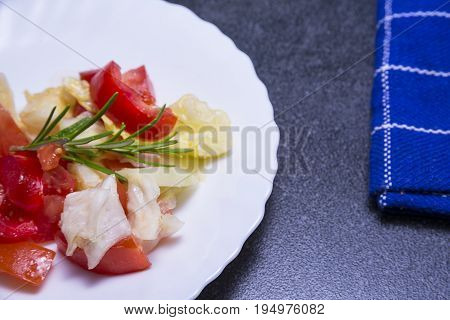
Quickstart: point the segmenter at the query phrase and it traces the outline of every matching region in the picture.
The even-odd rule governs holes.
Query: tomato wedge
[[[9,243],[36,239],[37,242],[40,236],[39,235],[39,230],[35,222],[29,217],[24,216],[16,213],[12,216],[6,215],[0,212],[0,243]]]
[[[52,195],[52,194],[65,196],[70,193],[74,192],[76,184],[75,178],[62,166],[58,165],[57,167],[51,170],[44,172],[42,177],[43,183],[43,191],[45,195]]]
[[[151,265],[148,258],[133,237],[127,237],[119,242],[110,249],[107,252],[98,265],[93,269],[91,271],[102,274],[108,274],[112,275],[129,273],[148,269]],[[77,248],[72,256],[68,256],[68,259],[87,270],[87,259],[83,249]],[[62,232],[57,232],[56,237],[56,242],[59,250],[65,254],[67,247],[67,242]]]
[[[9,199],[2,184],[0,182],[0,243],[8,243],[31,240],[40,242],[52,239],[52,236],[56,230],[50,231],[51,227],[44,223],[37,223],[31,215],[16,207]],[[41,218],[41,220],[49,220],[46,218]],[[57,226],[57,222],[53,225]]]
[[[128,215],[127,204],[128,200],[127,187],[126,185],[119,181],[117,181],[117,190],[119,198],[119,199],[124,210],[126,215]]]
[[[48,171],[56,168],[59,164],[59,162],[64,152],[60,145],[53,143],[49,144],[47,144],[41,147],[37,150],[37,156],[41,165],[41,166],[44,171]]]
[[[133,69],[126,72],[122,75],[122,81],[129,87],[133,89],[138,92],[144,102],[149,105],[155,105],[156,101],[155,96],[153,85],[148,76],[145,66],[140,66],[140,67]]]
[[[63,207],[64,197],[57,195],[53,196],[44,196],[44,206],[43,211],[33,216],[16,207],[5,197],[2,198],[0,206],[0,243],[10,243],[24,241],[46,242],[53,239],[55,233],[58,229],[58,223]],[[0,189],[3,190],[3,186],[0,184]]]
[[[44,197],[44,210],[43,214],[48,223],[56,227],[59,221],[64,208],[64,203],[65,197],[60,195],[47,195],[45,196]]]
[[[79,73],[81,81],[82,80],[86,80],[84,81],[90,82],[93,77],[100,69],[92,69],[94,70],[90,70],[84,71]]]
[[[55,252],[35,244],[28,242],[20,242],[22,243],[6,244],[0,244],[0,272],[4,272],[34,285],[39,285],[43,282],[51,268],[55,254]]]
[[[110,97],[116,92],[119,92],[115,102],[108,111],[107,115],[118,125],[125,123],[127,132],[134,132],[154,120],[159,113],[160,109],[150,104],[154,101],[150,84],[145,69],[141,67],[130,71],[123,77],[120,70],[120,66],[112,61],[97,72],[90,80],[90,89],[91,97],[97,106],[103,106]],[[141,134],[141,138],[149,140],[157,140],[163,138],[171,132],[177,121],[177,117],[170,109],[166,109],[158,123],[153,127]]]
[[[75,180],[65,168],[60,165],[54,169],[43,172],[35,155],[11,155],[0,158],[0,243],[6,243],[30,240],[40,242],[52,240],[58,228],[58,223],[63,207],[65,196],[75,190]]]
[[[122,80],[126,85],[140,94],[142,99],[146,104],[150,105],[154,105],[156,102],[155,94],[153,85],[151,81],[148,76],[146,69],[144,65],[129,70],[122,75]],[[89,71],[80,72],[80,79],[85,81],[91,82],[92,78],[102,69],[87,70]]]
[[[26,212],[35,213],[43,209],[43,194],[42,171],[40,164],[36,157],[20,155],[9,155],[0,158],[0,182],[3,186],[6,196],[13,205]]]
[[[73,108],[73,116],[76,117],[80,114],[87,111],[86,109],[77,102]]]
[[[28,139],[25,135],[19,128],[9,113],[4,107],[0,105],[0,157],[9,154],[10,146],[23,146],[28,144]]]
[[[109,169],[115,171],[119,171],[125,168],[134,168],[132,164],[128,162],[121,162],[120,160],[116,159],[108,159],[106,158],[102,160],[102,164]]]

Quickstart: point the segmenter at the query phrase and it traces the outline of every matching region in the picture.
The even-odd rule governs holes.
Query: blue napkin
[[[388,211],[421,212],[427,214],[439,214],[450,215],[450,0],[378,0],[378,7],[375,72],[372,97],[372,122],[370,167],[370,192],[380,209]]]

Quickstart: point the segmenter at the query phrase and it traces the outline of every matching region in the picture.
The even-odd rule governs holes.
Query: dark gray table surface
[[[217,279],[205,288],[199,299],[449,299],[449,262],[450,224],[448,219],[386,216],[369,209],[367,196],[368,174],[368,156],[370,145],[370,99],[373,69],[373,51],[376,4],[374,0],[207,0],[178,0],[174,2],[187,6],[202,18],[215,24],[234,41],[239,48],[250,56],[260,77],[267,87],[275,110],[275,118],[281,132],[281,143],[278,155],[280,163],[279,172],[275,180],[273,193],[266,206],[265,219],[245,244],[242,251]]]

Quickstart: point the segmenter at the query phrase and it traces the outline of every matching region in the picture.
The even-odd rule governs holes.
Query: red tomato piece
[[[137,68],[129,70],[122,75],[122,81],[129,87],[136,91],[141,95],[142,99],[146,104],[153,105],[156,103],[154,88],[152,83],[148,76],[145,66],[144,65]],[[97,72],[98,73],[101,69],[87,70],[89,71],[80,72],[80,79],[90,82]]]
[[[65,195],[75,190],[75,179],[61,166],[42,173],[39,162],[35,156],[12,155],[0,158],[0,243],[30,240],[41,242],[51,240],[58,229],[58,224],[63,207]]]
[[[144,103],[151,105],[155,105],[156,101],[155,96],[153,85],[148,76],[145,66],[141,66],[135,69],[131,69],[122,75],[122,81],[128,86],[135,90],[141,97]]]
[[[56,253],[53,251],[29,242],[20,242],[22,243],[6,244],[0,244],[0,272],[4,272],[34,285],[40,285],[45,279],[52,265]]]
[[[151,264],[141,248],[133,237],[130,236],[120,241],[110,249],[107,252],[98,265],[90,271],[103,274],[121,274],[134,272],[144,270],[149,268]],[[68,259],[87,270],[87,258],[83,250],[79,248],[77,248],[72,256],[69,256]],[[67,249],[67,242],[61,231],[56,234],[56,242],[59,250],[65,254]]]
[[[58,165],[57,167],[51,170],[44,172],[42,177],[43,183],[43,190],[44,194],[48,195],[55,194],[64,196],[70,193],[74,192],[76,184],[75,178],[62,166]]]
[[[27,217],[20,217],[16,218],[1,214],[0,215],[0,243],[9,243],[30,240],[39,238],[39,230],[35,223],[31,218]]]
[[[100,69],[92,69],[94,70],[90,70],[84,71],[79,73],[81,81],[82,80],[84,80],[90,82],[92,78]]]
[[[65,196],[57,195],[44,195],[44,207],[43,211],[41,215],[35,218],[35,222],[38,228],[40,234],[40,238],[34,237],[35,241],[46,241],[53,240],[55,233],[60,229],[58,224],[60,220],[61,215],[62,211],[63,213]]]
[[[73,108],[73,116],[75,117],[82,113],[87,111],[86,109],[77,102]]]
[[[128,214],[127,205],[128,199],[127,190],[127,186],[119,181],[117,179],[117,190],[119,197],[119,199],[124,210],[126,215]]]
[[[51,231],[49,225],[43,223],[37,224],[33,217],[32,217],[13,205],[9,200],[6,195],[2,184],[0,184],[0,243],[8,243],[31,240],[39,242],[51,240],[56,229]]]
[[[132,164],[128,162],[122,162],[118,159],[108,159],[106,158],[102,160],[102,164],[108,168],[109,169],[115,171],[120,171],[121,169],[128,168],[134,168]]]
[[[0,182],[3,186],[6,196],[11,203],[18,208],[26,212],[39,212],[43,207],[43,194],[42,171],[40,164],[36,157],[20,155],[10,155],[0,158]]]
[[[57,195],[45,195],[44,198],[44,215],[47,221],[51,224],[52,224],[56,226],[60,220],[61,214],[63,212],[64,206],[65,196]]]
[[[119,92],[115,102],[108,111],[107,115],[118,125],[125,123],[128,132],[133,132],[141,128],[155,119],[161,109],[150,105],[145,101],[149,101],[149,97],[143,98],[140,93],[140,89],[134,89],[124,83],[121,76],[120,68],[116,63],[112,61],[92,77],[90,84],[90,89],[91,97],[96,105],[99,107],[103,106],[114,93]],[[170,109],[166,109],[161,118],[155,126],[143,133],[140,137],[149,140],[157,140],[163,138],[171,132],[177,121],[177,117]],[[140,83],[140,87],[145,86],[141,84],[147,81],[136,80],[139,78],[130,74],[127,77],[128,81],[134,83]],[[141,68],[139,72],[133,71],[133,74],[141,73],[146,70]],[[148,89],[149,94],[151,89]]]
[[[9,151],[11,146],[23,146],[29,143],[28,139],[25,135],[19,128],[9,113],[4,107],[0,105],[0,156],[6,155],[10,153]]]
[[[44,171],[48,171],[56,168],[59,164],[59,162],[64,153],[64,152],[60,145],[53,143],[49,144],[47,144],[41,147],[37,150],[37,156],[41,165],[41,166]]]
[[[23,241],[44,242],[53,240],[55,232],[58,230],[58,222],[51,224],[45,216],[41,216],[37,220],[15,210],[11,212],[11,216],[4,215],[0,215],[0,243],[13,243]]]

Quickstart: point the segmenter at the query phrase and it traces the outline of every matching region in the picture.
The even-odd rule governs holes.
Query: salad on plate
[[[13,96],[5,76],[0,73],[0,271],[35,285],[41,285],[53,265],[56,253],[43,245],[55,241],[58,249],[70,261],[89,271],[112,275],[141,271],[150,268],[149,254],[161,239],[171,236],[184,225],[175,215],[178,193],[185,188],[192,187],[200,182],[199,163],[226,155],[231,147],[229,132],[230,121],[225,111],[213,109],[193,95],[185,95],[169,106],[158,106],[153,86],[143,66],[122,73],[119,65],[112,61],[102,68],[81,72],[78,78],[65,78],[60,86],[48,88],[38,93],[25,92],[27,104],[18,115],[15,110]]]

